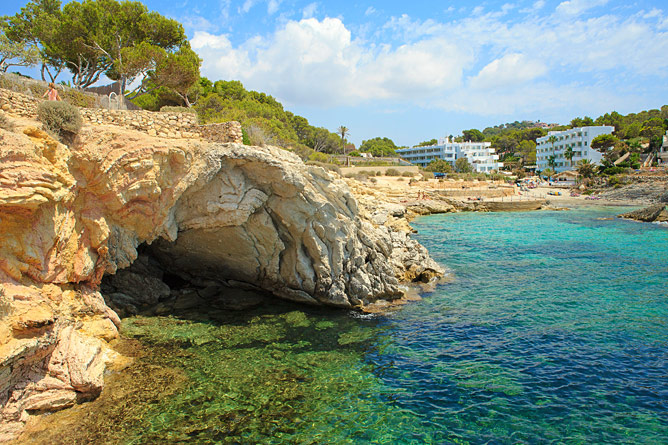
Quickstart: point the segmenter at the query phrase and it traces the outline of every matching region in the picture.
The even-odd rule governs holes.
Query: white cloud
[[[376,10],[373,6],[369,6],[366,10],[365,12],[365,16],[368,16],[366,17],[373,15],[376,11]]]
[[[259,35],[240,43],[232,43],[227,36],[200,31],[190,42],[204,60],[202,72],[212,79],[239,79],[249,88],[268,92],[289,105],[317,105],[326,107],[384,100],[386,104],[407,103],[436,106],[448,110],[486,113],[510,107],[554,106],[560,104],[558,91],[582,90],[612,97],[633,89],[628,80],[637,81],[636,89],[647,86],[646,80],[637,82],[638,76],[653,76],[662,84],[668,75],[668,37],[663,16],[655,12],[621,16],[608,11],[606,15],[586,19],[566,14],[585,10],[579,0],[559,4],[560,12],[537,12],[509,21],[497,10],[444,22],[416,20],[407,15],[391,18],[377,33],[357,31],[357,36],[338,18],[314,19],[310,13],[316,9],[310,5],[303,10],[304,20],[282,20],[270,35]],[[589,87],[603,77],[608,82],[607,86]],[[537,99],[529,94],[543,94],[551,100]],[[534,2],[534,8],[544,8],[544,1]]]
[[[505,14],[510,11],[514,9],[515,9],[516,5],[515,4],[507,3],[503,5],[501,9],[502,9],[502,13]]]
[[[278,10],[282,1],[280,0],[269,0],[267,7],[267,14],[271,15],[275,14]]]
[[[248,13],[253,6],[257,3],[257,0],[245,0],[245,1],[240,9],[240,12],[244,13]]]
[[[356,103],[366,100],[395,98],[405,100],[412,100],[452,88],[460,84],[464,65],[469,57],[445,39],[436,39],[398,47],[383,46],[379,49],[366,48],[351,38],[351,33],[339,19],[327,18],[321,21],[312,18],[289,22],[269,39],[257,39],[247,42],[235,50],[227,37],[200,32],[191,41],[191,45],[204,59],[203,72],[211,78],[238,78],[252,87],[267,91],[290,103],[328,104]]]
[[[545,5],[545,1],[543,0],[539,0],[535,2],[534,2],[532,6],[528,8],[524,8],[519,10],[520,13],[536,13],[540,11]]]
[[[307,5],[307,6],[303,8],[302,13],[302,17],[305,18],[310,18],[314,16],[318,8],[318,7],[317,3],[311,3]]]
[[[473,88],[480,89],[488,89],[526,83],[535,79],[541,76],[547,72],[547,68],[542,62],[528,58],[521,54],[514,53],[495,60],[486,65],[477,75],[470,80],[470,84]]]
[[[219,5],[220,15],[223,20],[227,20],[230,16],[230,12],[231,0],[219,0]]]
[[[490,91],[466,90],[458,90],[444,97],[436,106],[446,110],[488,116],[511,115],[518,115],[528,118],[552,119],[549,117],[563,115],[566,109],[566,116],[573,116],[579,112],[571,110],[585,110],[594,115],[607,112],[618,107],[620,102],[624,103],[630,109],[640,109],[643,105],[643,100],[635,94],[619,94],[604,87],[595,85],[584,88],[580,83],[570,83],[558,86],[545,82],[536,82],[504,89]]]
[[[568,0],[559,4],[556,9],[557,12],[568,15],[578,15],[587,10],[597,6],[605,5],[609,0]]]
[[[210,31],[214,30],[218,27],[212,23],[204,17],[194,15],[192,16],[187,16],[179,17],[178,20],[182,23],[186,30],[190,29],[194,29],[200,31]]]
[[[654,18],[659,18],[663,16],[663,15],[662,11],[656,8],[653,9],[643,15],[643,18],[647,19]]]

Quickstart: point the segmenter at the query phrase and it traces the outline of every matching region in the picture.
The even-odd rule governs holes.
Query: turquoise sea
[[[246,313],[188,313],[170,317],[137,317],[124,320],[124,334],[144,347],[132,372],[120,373],[121,383],[135,399],[125,404],[104,395],[67,427],[73,442],[158,443],[474,443],[668,443],[668,227],[613,219],[623,208],[585,208],[562,212],[496,213],[462,213],[424,217],[415,222],[419,239],[450,272],[449,279],[419,301],[387,316],[368,316],[280,303]]]

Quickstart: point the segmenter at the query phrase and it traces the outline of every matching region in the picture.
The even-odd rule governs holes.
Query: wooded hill
[[[192,108],[197,114],[202,124],[235,120],[241,122],[246,142],[255,145],[270,144],[292,149],[304,158],[320,160],[321,156],[315,155],[310,151],[330,154],[340,152],[343,146],[341,137],[324,128],[310,125],[307,119],[284,109],[283,105],[270,95],[252,90],[246,90],[240,81],[228,81],[220,80],[213,82],[202,76],[196,86],[197,91],[190,94],[194,101]],[[178,97],[165,88],[159,88],[152,92],[134,99],[135,103],[143,108],[156,111],[165,106],[182,104]]]
[[[664,105],[659,109],[654,109],[623,115],[615,111],[605,114],[594,119],[588,116],[573,118],[569,124],[551,128],[552,132],[578,127],[600,125],[607,125],[615,127],[614,135],[617,141],[622,142],[627,148],[620,144],[617,148],[617,152],[632,151],[655,151],[662,145],[662,137],[668,129],[668,105]],[[536,163],[536,139],[548,134],[548,129],[536,127],[534,122],[527,121],[508,123],[486,128],[482,131],[476,129],[464,130],[459,140],[468,140],[477,142],[484,141],[489,141],[501,156],[501,160],[506,164],[517,166],[530,165]]]

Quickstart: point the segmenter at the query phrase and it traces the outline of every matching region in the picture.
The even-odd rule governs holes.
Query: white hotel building
[[[448,161],[454,166],[455,161],[464,156],[477,172],[483,172],[488,173],[492,171],[497,171],[504,165],[498,161],[499,157],[491,146],[491,142],[453,142],[446,138],[442,138],[438,140],[438,144],[433,146],[415,147],[397,150],[397,152],[404,159],[416,165],[424,167],[434,160],[441,159]]]
[[[561,131],[549,131],[548,135],[537,139],[536,142],[537,169],[542,171],[549,167],[549,158],[554,155],[555,165],[554,169],[557,172],[574,169],[579,161],[586,159],[595,164],[600,164],[603,156],[599,151],[591,148],[591,141],[598,136],[605,134],[612,134],[614,127],[610,126],[591,126],[587,127],[579,127]],[[574,154],[572,161],[565,157],[567,147],[571,147]],[[550,140],[551,136],[555,138],[552,143]]]

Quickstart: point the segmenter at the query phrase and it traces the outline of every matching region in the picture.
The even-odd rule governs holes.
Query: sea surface
[[[613,208],[585,208],[569,211],[514,213],[462,213],[424,217],[415,222],[417,237],[449,271],[449,279],[419,300],[389,315],[371,316],[278,303],[267,308],[241,313],[191,313],[168,317],[137,317],[124,320],[124,333],[138,349],[136,365],[112,377],[100,399],[55,417],[50,431],[66,442],[127,443],[457,443],[599,443],[668,444],[668,227],[611,218],[625,209]]]

